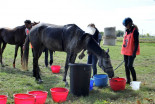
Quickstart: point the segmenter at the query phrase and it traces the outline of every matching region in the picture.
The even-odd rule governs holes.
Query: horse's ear
[[[109,53],[109,47],[106,52]]]

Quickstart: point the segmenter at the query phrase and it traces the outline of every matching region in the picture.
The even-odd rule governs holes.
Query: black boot
[[[130,72],[128,68],[125,68],[126,74],[126,80],[127,78],[126,84],[130,84],[131,81],[130,76]]]
[[[133,67],[129,70],[131,70],[131,74],[132,74],[133,81],[137,81],[136,74],[134,67]]]

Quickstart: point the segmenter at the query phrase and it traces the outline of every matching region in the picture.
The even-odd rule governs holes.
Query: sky
[[[49,23],[59,25],[73,24],[71,23],[77,24],[81,29],[85,30],[88,24],[93,23],[94,23],[100,32],[104,32],[104,28],[107,27],[116,27],[116,30],[125,30],[125,28],[122,24],[123,19],[127,17],[128,17],[132,18],[133,22],[138,26],[140,34],[144,35],[144,34],[148,33],[155,36],[155,0],[1,0],[0,13],[0,27],[4,27],[13,28],[17,26],[24,25],[24,21],[29,18],[32,22],[34,21],[38,22],[39,21],[45,23]]]

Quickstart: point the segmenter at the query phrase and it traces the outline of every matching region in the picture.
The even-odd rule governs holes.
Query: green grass
[[[135,60],[134,66],[136,70],[138,80],[142,82],[141,87],[139,91],[133,91],[129,85],[126,85],[126,90],[122,91],[115,92],[111,90],[110,86],[103,88],[99,88],[94,86],[94,90],[90,91],[89,96],[85,97],[77,97],[69,93],[67,100],[64,104],[137,104],[135,103],[141,104],[139,103],[146,104],[154,104],[155,102],[155,64],[155,44],[153,43],[140,43],[141,53],[141,55],[137,56]],[[32,77],[32,54],[30,49],[29,64],[29,70],[27,71],[22,71],[21,69],[20,56],[20,52],[19,50],[18,54],[16,62],[16,66],[15,70],[12,66],[13,59],[14,55],[14,47],[16,46],[8,45],[7,46],[3,55],[3,62],[5,65],[5,67],[0,67],[0,94],[7,92],[9,97],[7,102],[8,104],[12,104],[14,103],[13,94],[18,93],[26,93],[27,91],[38,90],[48,91],[48,96],[46,102],[46,104],[57,104],[52,101],[50,92],[50,88],[57,87],[65,87],[65,83],[62,80],[64,69],[66,54],[63,52],[55,52],[54,57],[54,63],[52,64],[57,64],[61,65],[61,70],[59,74],[52,74],[49,66],[47,69],[44,64],[44,52],[42,55],[39,60],[39,66],[41,70],[41,76],[45,83],[41,84],[37,84],[35,81],[34,77]],[[120,64],[124,57],[120,54],[122,42],[117,41],[115,46],[102,46],[103,49],[110,49],[110,55],[113,67],[115,68]],[[125,74],[124,65],[120,66],[115,72],[115,76],[121,77],[125,77]],[[87,61],[87,54],[86,57],[82,60],[76,59],[77,64],[78,63],[86,63]],[[98,66],[98,74],[100,73],[104,73]],[[69,71],[68,73],[67,79],[69,82]]]
[[[155,43],[155,36],[150,36],[152,37],[140,37],[139,39],[140,43]],[[124,37],[117,37],[117,41],[118,41],[122,42],[123,38]]]

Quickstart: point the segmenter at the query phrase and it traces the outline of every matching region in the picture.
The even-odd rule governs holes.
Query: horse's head
[[[104,49],[102,54],[103,56],[99,58],[99,67],[102,68],[103,71],[108,74],[109,78],[115,77],[114,76],[114,72],[111,62],[109,54],[108,55],[109,50],[109,48],[105,53]]]

